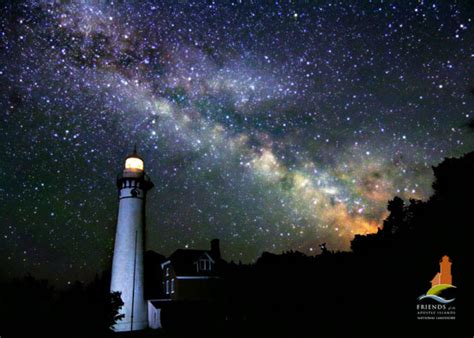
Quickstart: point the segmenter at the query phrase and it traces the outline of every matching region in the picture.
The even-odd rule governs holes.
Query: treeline
[[[46,280],[37,279],[30,275],[8,282],[0,283],[0,331],[2,336],[19,336],[27,333],[32,334],[46,333],[57,336],[86,336],[91,333],[100,334],[106,334],[110,332],[110,327],[120,316],[117,311],[123,304],[119,293],[110,293],[110,272],[104,272],[100,277],[96,275],[95,279],[87,285],[77,281],[63,290],[56,289]]]

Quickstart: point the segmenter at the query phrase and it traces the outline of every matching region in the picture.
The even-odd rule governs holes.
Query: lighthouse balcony
[[[142,172],[141,173],[124,171],[123,173],[117,175],[117,188],[120,189],[128,187],[133,187],[140,188],[146,190],[152,189],[154,185],[148,175]]]

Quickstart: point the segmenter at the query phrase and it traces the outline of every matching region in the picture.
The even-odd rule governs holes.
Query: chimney
[[[221,258],[220,248],[219,239],[215,239],[211,240],[211,256],[216,260],[220,260]]]

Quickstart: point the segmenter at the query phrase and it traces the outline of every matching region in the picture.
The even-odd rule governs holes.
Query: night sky
[[[0,269],[7,278],[28,272],[63,284],[78,279],[87,280],[96,272],[110,267],[118,203],[115,181],[135,143],[155,186],[147,200],[147,248],[166,255],[178,248],[207,248],[209,239],[220,238],[224,259],[251,263],[264,251],[299,250],[308,254],[319,254],[319,244],[326,242],[329,250],[348,250],[353,234],[375,232],[386,215],[386,202],[394,196],[425,199],[431,195],[432,167],[448,156],[458,156],[474,149],[474,138],[467,126],[474,116],[474,95],[470,94],[474,84],[474,6],[472,2],[422,1],[292,1],[173,1],[133,3],[100,1],[2,2],[0,28]]]

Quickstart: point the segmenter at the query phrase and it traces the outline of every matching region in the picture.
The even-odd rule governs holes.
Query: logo
[[[424,294],[418,297],[419,304],[417,306],[418,319],[425,320],[455,320],[455,306],[450,304],[455,300],[454,294],[456,288],[452,283],[451,267],[452,263],[449,257],[445,255],[440,261],[440,267],[438,272],[431,281],[431,288]]]
[[[452,283],[451,265],[452,265],[451,261],[448,256],[444,255],[440,262],[440,270],[434,277],[431,282],[431,287],[425,295],[421,295],[417,300],[429,299],[433,299],[439,303],[446,304],[450,303],[455,300],[455,298],[447,299],[445,295],[450,292],[446,291],[451,289],[456,288]]]

